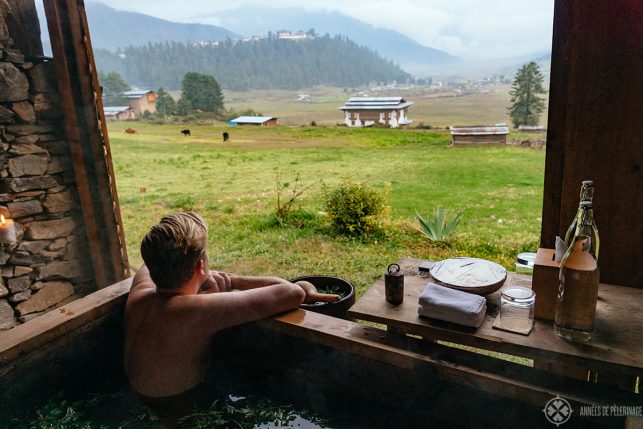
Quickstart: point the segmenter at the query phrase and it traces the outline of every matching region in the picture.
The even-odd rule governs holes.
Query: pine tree
[[[207,112],[216,112],[223,109],[223,96],[219,84],[213,76],[194,72],[189,72],[184,75],[182,82],[182,97],[191,103],[192,108],[201,110]]]
[[[177,114],[183,116],[187,115],[193,108],[190,101],[184,97],[181,97],[177,103],[176,108]]]
[[[99,81],[103,89],[104,104],[107,106],[127,105],[127,99],[123,95],[123,93],[131,89],[120,74],[117,72],[113,71],[107,74],[99,73]]]
[[[157,91],[157,96],[156,107],[157,113],[164,116],[174,113],[176,109],[176,102],[167,91],[165,91],[163,87],[159,87]]]
[[[543,76],[537,64],[533,61],[522,66],[516,74],[510,93],[511,97],[511,105],[508,110],[515,128],[521,125],[538,125],[539,121],[540,115],[544,109],[544,98],[538,95],[547,93],[543,86]]]

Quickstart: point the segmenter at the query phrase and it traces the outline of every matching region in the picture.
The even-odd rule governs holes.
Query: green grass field
[[[142,237],[163,215],[190,208],[203,215],[210,224],[209,254],[212,267],[247,274],[270,274],[288,278],[311,274],[337,275],[351,281],[360,293],[382,275],[387,265],[404,256],[435,259],[459,255],[476,256],[494,260],[511,269],[519,251],[536,249],[539,236],[545,152],[516,146],[449,148],[449,133],[416,130],[356,129],[329,127],[236,127],[190,125],[192,137],[183,137],[178,131],[186,126],[136,123],[110,124],[110,141],[130,261],[133,266],[140,265],[139,245]],[[325,222],[321,182],[332,188],[347,174],[378,189],[388,188],[392,217],[384,235],[359,240],[334,236]],[[461,211],[463,215],[456,239],[450,246],[433,246],[418,231],[414,213],[429,214],[436,206]],[[274,222],[277,191],[276,168],[291,186],[299,173],[303,185],[314,184],[298,202],[301,209],[285,227]],[[121,130],[129,125],[137,128],[138,134],[128,135]],[[224,144],[221,137],[223,131],[230,132],[231,141]]]

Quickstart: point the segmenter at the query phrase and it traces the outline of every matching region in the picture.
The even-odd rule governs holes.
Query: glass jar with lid
[[[495,328],[518,333],[528,335],[533,327],[534,322],[535,292],[531,289],[520,286],[509,286],[501,290],[501,299],[499,315],[493,326]]]

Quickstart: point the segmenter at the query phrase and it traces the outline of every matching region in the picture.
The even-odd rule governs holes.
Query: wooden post
[[[14,42],[13,48],[20,50],[27,58],[41,56],[43,55],[43,49],[41,39],[41,32],[35,4],[33,0],[8,0],[8,2],[11,12],[6,18],[7,26]],[[25,31],[24,28],[29,28],[29,31]]]
[[[594,213],[601,237],[599,261],[602,282],[643,288],[643,107],[643,4],[638,0],[625,0],[615,3],[610,0],[555,0],[554,19],[544,197],[540,247],[553,248],[556,235],[564,234],[578,206],[581,180],[595,180]]]
[[[72,156],[79,197],[89,243],[97,288],[103,288],[129,276],[129,269],[110,151],[97,75],[85,12],[84,2],[80,0],[49,0],[44,2],[53,54],[58,87],[64,112],[65,127]]]

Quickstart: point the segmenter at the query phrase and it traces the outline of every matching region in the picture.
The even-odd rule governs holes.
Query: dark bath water
[[[314,388],[314,379],[300,383],[281,384],[266,380],[258,380],[256,375],[250,375],[237,368],[223,367],[214,367],[207,379],[205,392],[197,408],[180,422],[178,428],[259,428],[263,429],[284,428],[319,429],[326,428],[349,429],[367,428],[372,429],[426,427],[417,425],[407,413],[398,412],[390,407],[386,408],[337,393],[331,393]],[[68,386],[55,395],[40,399],[39,405],[29,404],[9,416],[0,416],[0,428],[23,429],[159,428],[159,421],[155,414],[130,391],[122,374],[116,371],[102,379],[81,377],[69,381]]]

